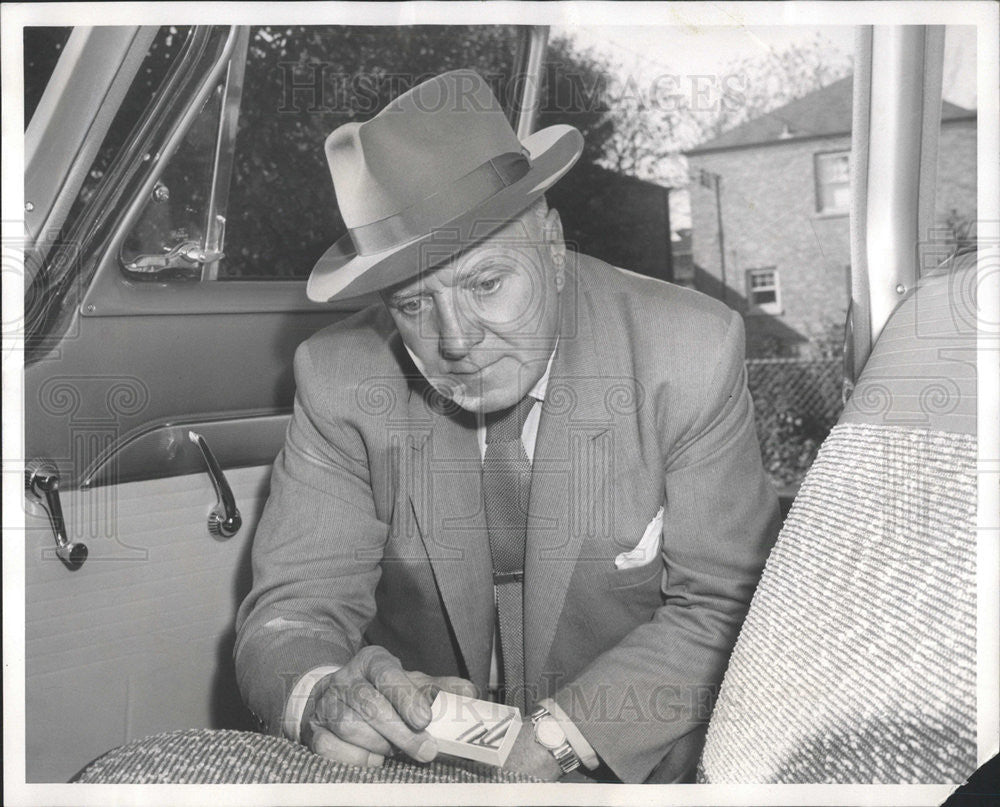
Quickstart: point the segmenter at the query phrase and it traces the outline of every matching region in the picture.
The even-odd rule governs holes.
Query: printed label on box
[[[442,753],[499,766],[504,764],[521,728],[521,711],[514,707],[440,691],[432,704],[432,719],[426,730],[436,741]]]

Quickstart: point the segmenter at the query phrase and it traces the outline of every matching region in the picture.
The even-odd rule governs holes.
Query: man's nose
[[[439,350],[442,357],[450,361],[456,361],[465,357],[473,347],[483,339],[483,331],[479,323],[459,310],[453,303],[447,301],[442,304],[438,308],[439,330]]]

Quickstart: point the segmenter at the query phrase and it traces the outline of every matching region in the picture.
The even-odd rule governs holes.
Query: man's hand
[[[398,659],[380,646],[368,646],[359,651],[347,665],[321,680],[315,688],[305,711],[303,742],[316,753],[334,761],[359,766],[380,766],[387,756],[399,750],[418,762],[430,762],[438,752],[436,741],[424,731],[431,719],[431,705],[439,689],[475,698],[475,685],[465,679],[447,676],[435,677],[419,672],[404,671]]]
[[[530,717],[525,717],[520,731],[515,742],[503,767],[507,770],[532,776],[547,781],[555,781],[562,777],[562,770],[549,750],[544,747],[535,740],[534,728]]]

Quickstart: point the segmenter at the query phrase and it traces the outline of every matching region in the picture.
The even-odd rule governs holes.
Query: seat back
[[[976,768],[976,381],[975,256],[922,282],[894,313],[880,337],[842,417],[824,443],[794,503],[764,571],[719,694],[699,768],[700,781],[772,783],[933,783],[964,781]]]

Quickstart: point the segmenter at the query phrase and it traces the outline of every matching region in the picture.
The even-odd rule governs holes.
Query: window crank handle
[[[39,499],[44,499],[54,534],[56,545],[56,554],[70,569],[77,569],[85,562],[89,553],[85,543],[71,542],[68,538],[59,493],[59,477],[58,470],[52,462],[47,460],[37,460],[26,466],[25,475],[26,488]]]
[[[242,526],[242,519],[232,490],[214,454],[203,436],[193,431],[189,431],[189,439],[200,449],[218,498],[218,504],[209,515],[208,528],[211,534],[225,538],[233,537]]]

